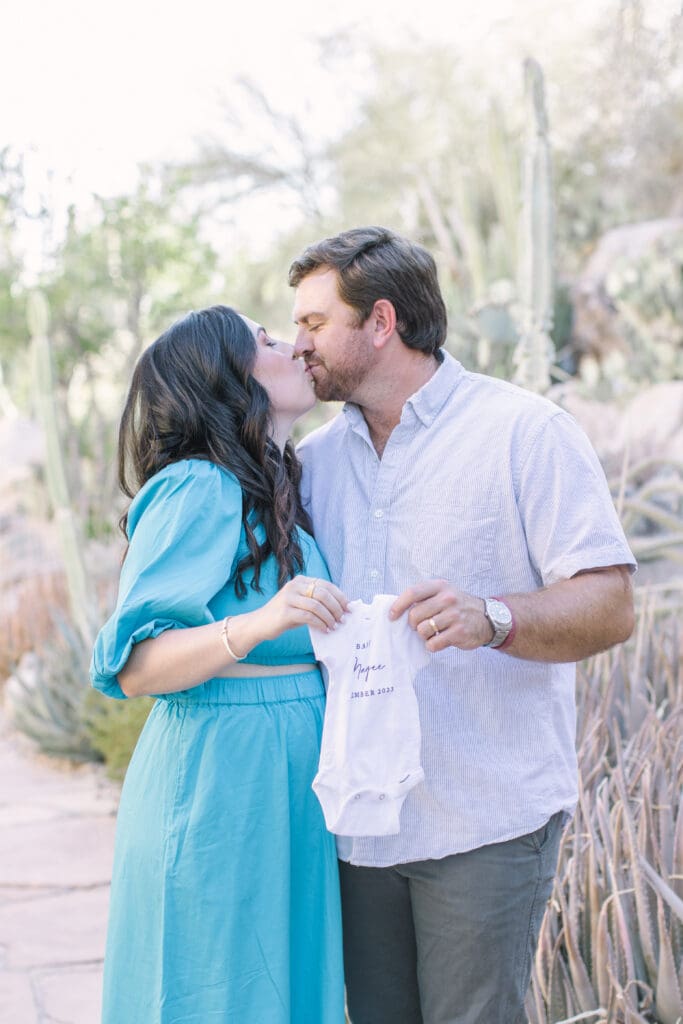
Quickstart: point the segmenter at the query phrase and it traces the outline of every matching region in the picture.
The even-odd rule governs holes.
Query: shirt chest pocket
[[[494,550],[496,533],[500,526],[498,512],[485,508],[449,508],[445,510],[441,505],[425,503],[420,510],[415,527],[411,549],[411,561],[418,579],[444,578],[461,590],[475,591],[490,578],[494,561]]]

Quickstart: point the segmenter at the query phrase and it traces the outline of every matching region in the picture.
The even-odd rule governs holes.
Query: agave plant
[[[89,689],[88,669],[89,653],[79,632],[64,618],[53,612],[54,624],[51,638],[42,645],[41,649],[24,655],[7,683],[6,699],[14,724],[23,732],[36,742],[43,752],[77,761],[98,760],[100,756],[92,744],[84,719],[84,701]]]
[[[527,1007],[530,1024],[567,1024],[584,1020],[599,1024],[683,1024],[683,663],[679,632],[680,608],[673,615],[662,602],[645,593],[641,598],[637,633],[629,644],[585,662],[579,672],[579,722],[580,798],[575,818],[562,843],[558,876],[541,932]]]

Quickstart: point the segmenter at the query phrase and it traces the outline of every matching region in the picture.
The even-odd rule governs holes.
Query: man
[[[414,682],[420,710],[424,781],[408,794],[402,809],[399,835],[338,840],[344,917],[347,996],[352,1024],[519,1024],[543,911],[552,886],[561,831],[576,802],[574,662],[626,639],[634,628],[630,574],[634,565],[596,456],[572,418],[549,401],[496,379],[468,372],[443,349],[447,320],[433,259],[424,249],[382,228],[354,229],[310,247],[290,267],[289,283],[295,287],[296,355],[303,357],[318,398],[346,402],[342,413],[303,441],[304,494],[333,579],[350,598],[369,602],[378,593],[398,594],[391,613],[408,617],[433,656]]]

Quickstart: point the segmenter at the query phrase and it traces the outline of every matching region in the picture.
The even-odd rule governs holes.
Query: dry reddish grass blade
[[[586,661],[579,669],[578,688],[579,719],[577,737],[580,766],[580,797],[576,815],[563,840],[557,881],[541,933],[527,1006],[530,1024],[569,1024],[579,1020],[600,1024],[683,1024],[683,660],[680,629],[681,609],[670,595],[641,594],[637,632],[628,645]]]
[[[0,682],[10,676],[23,655],[31,651],[40,650],[53,637],[55,632],[53,610],[66,608],[67,596],[64,574],[60,572],[48,572],[43,574],[36,574],[16,581],[4,590],[2,599],[3,613],[0,617]]]

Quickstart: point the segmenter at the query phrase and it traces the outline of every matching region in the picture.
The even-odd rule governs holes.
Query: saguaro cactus
[[[27,315],[32,342],[35,390],[38,414],[44,430],[46,442],[46,476],[49,495],[58,528],[65,568],[72,621],[87,647],[91,646],[94,639],[93,612],[95,606],[83,558],[81,533],[70,501],[66,469],[61,440],[55,393],[51,346],[48,334],[49,316],[48,304],[42,293],[34,292],[29,299]]]
[[[543,74],[540,65],[534,59],[526,59],[524,67],[527,111],[519,237],[518,282],[518,326],[520,337],[514,353],[515,383],[538,392],[546,390],[550,382],[550,372],[554,359],[554,347],[549,334],[552,325],[554,285],[554,236],[551,161],[547,134],[548,126],[545,107]]]

